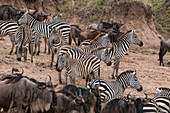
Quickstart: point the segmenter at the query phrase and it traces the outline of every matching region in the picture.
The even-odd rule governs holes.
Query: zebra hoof
[[[40,56],[39,55],[40,51],[39,53],[38,51],[36,55]]]
[[[112,79],[115,79],[114,75],[112,75]]]
[[[9,54],[10,55],[13,53],[10,51]]]

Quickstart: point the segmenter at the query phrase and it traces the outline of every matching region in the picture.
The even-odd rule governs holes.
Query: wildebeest
[[[119,113],[143,113],[143,104],[149,101],[147,98],[147,96],[145,93],[146,97],[145,98],[141,98],[141,97],[138,98],[134,97],[130,98],[129,95],[130,97],[130,93],[128,93],[127,97],[120,97],[113,99],[105,105],[101,112],[102,113],[114,113],[112,112]]]
[[[44,111],[45,111],[49,110],[51,105],[53,105],[54,88],[51,82],[51,78],[50,77],[50,81],[46,83],[42,82],[38,82],[37,80],[28,78],[29,77],[23,76],[10,76],[12,77],[7,76],[1,81],[0,82],[0,87],[1,91],[0,94],[0,107],[5,109],[9,109],[15,107],[17,108],[18,113],[24,113],[25,109],[25,108],[29,106],[33,112]]]
[[[48,15],[44,14],[41,12],[37,10],[36,10],[31,14],[39,21],[43,21],[49,18],[47,17],[51,15],[51,14]]]
[[[74,40],[75,44],[75,45],[79,46],[80,44],[80,39],[79,41],[80,35],[80,33],[83,31],[78,27],[80,26],[74,25],[69,26],[71,27],[70,36],[70,42],[72,42],[72,38]],[[76,37],[78,40],[78,44],[76,41]]]
[[[166,39],[168,40],[162,40],[160,43],[160,50],[159,55],[160,65],[160,67],[162,63],[162,67],[163,65],[164,67],[163,58],[167,51],[170,52],[170,39]]]
[[[74,99],[76,96],[76,92],[78,95],[80,90],[82,92],[82,96],[84,100],[84,101],[88,108],[90,112],[91,113],[93,113],[95,110],[95,113],[99,113],[101,109],[100,93],[100,91],[96,88],[97,89],[93,89],[93,93],[91,92],[90,91],[90,90],[84,88],[78,87],[77,87],[74,85],[68,85],[66,86],[62,89],[57,92],[58,93],[56,94],[61,93],[69,97],[70,98]]]
[[[24,13],[25,12],[21,9],[22,10],[18,10],[14,8],[10,5],[1,5],[0,8],[0,20],[10,20],[10,19],[14,20],[18,20]]]

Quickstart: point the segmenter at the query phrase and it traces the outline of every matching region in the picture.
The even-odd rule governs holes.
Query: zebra
[[[81,59],[89,55],[93,55],[92,54],[97,56],[100,60],[104,61],[107,65],[108,66],[110,66],[112,64],[110,58],[108,48],[107,48],[103,46],[96,48],[90,51],[92,52],[88,53],[87,53],[78,48],[72,48],[70,49],[66,52],[61,51],[57,54],[59,54],[58,56],[61,54],[62,53],[67,53],[70,57],[72,59]],[[61,78],[61,70],[59,73],[59,80],[60,84],[62,83]],[[59,57],[57,57],[57,61],[56,66],[57,68],[58,64]]]
[[[64,41],[62,37],[62,33],[58,30],[57,29],[53,29],[51,32],[50,36],[49,41],[51,48],[52,53],[51,58],[50,68],[52,69],[54,57],[54,55],[57,51],[58,53],[59,48],[64,45]]]
[[[132,86],[131,87],[136,89],[138,91],[142,91],[143,89],[143,88],[140,82],[136,76],[136,71],[132,71],[128,70],[124,72],[123,72],[118,76],[116,81],[106,81],[102,79],[95,79],[90,82],[87,87],[88,89],[92,89],[98,87],[101,93],[101,101],[104,103],[115,97],[123,96],[123,94],[125,90],[128,86]]]
[[[116,41],[118,42],[114,42],[113,41],[112,46],[110,50],[110,56],[112,60],[113,58],[114,62],[114,63],[112,75],[112,79],[116,78],[114,77],[114,73],[116,69],[116,74],[115,74],[117,78],[119,66],[120,60],[124,56],[126,51],[127,51],[130,46],[131,43],[135,44],[141,46],[139,47],[143,46],[143,42],[139,39],[135,33],[135,30],[131,30],[127,32],[120,36],[120,38]]]
[[[17,61],[21,61],[22,52],[24,52],[24,60],[26,63],[27,59],[27,49],[26,44],[30,43],[31,45],[31,63],[33,63],[33,47],[35,39],[35,36],[36,32],[27,25],[21,25],[23,26],[19,26],[15,34],[15,39],[17,46]]]
[[[75,80],[76,76],[86,77],[86,85],[84,86],[88,86],[87,85],[88,80],[90,80],[93,75],[93,78],[99,78],[100,76],[100,60],[97,56],[93,55],[89,55],[84,57],[85,58],[79,59],[71,59],[67,53],[61,53],[59,56],[58,64],[56,68],[57,71],[61,71],[64,67],[66,68],[65,77],[65,82],[67,85],[67,78],[69,75],[70,81],[73,84],[75,84]],[[89,78],[90,76],[90,79]]]
[[[15,44],[15,32],[17,31],[18,25],[16,22],[12,22],[8,21],[9,22],[1,22],[0,25],[0,36],[3,37],[8,35],[12,44],[11,51],[10,49],[9,55],[12,54]]]
[[[58,54],[57,52],[57,57],[59,53],[60,55],[60,52],[68,53],[69,50],[73,48],[78,48],[87,53],[91,53],[91,50],[97,48],[101,46],[110,47],[110,40],[108,38],[108,34],[101,34],[99,35],[89,43],[91,44],[85,47],[80,47],[80,48],[76,46],[69,45],[65,45],[61,47],[60,48]],[[59,79],[61,85],[61,72],[59,72]],[[58,57],[56,63],[56,67],[58,64],[57,65],[58,61]],[[70,54],[71,58],[72,58],[74,59],[73,57],[72,57],[73,55]],[[75,59],[77,59],[79,59],[77,56]],[[83,55],[78,55],[81,56]],[[75,52],[74,56],[75,54],[76,54]]]
[[[51,31],[54,27],[62,32],[62,34],[65,39],[65,44],[67,44],[67,37],[65,36],[68,36],[70,32],[70,27],[67,23],[63,22],[57,23],[53,23],[41,22],[36,20],[33,15],[32,15],[27,11],[18,21],[18,23],[19,25],[24,24],[28,24],[31,28],[35,30],[35,33],[36,31],[38,35],[36,36],[36,40],[37,40],[41,37],[47,38],[48,40]],[[48,49],[48,55],[50,52],[50,46]],[[40,51],[39,49],[37,55],[39,55]],[[45,45],[45,49],[44,53],[46,51],[46,47]],[[35,47],[35,53],[36,51],[36,45]],[[37,44],[37,41],[36,42]]]
[[[170,39],[166,39],[168,40],[162,40],[160,43],[160,50],[159,55],[160,65],[160,67],[162,63],[162,67],[163,65],[164,67],[163,58],[167,51],[170,52]]]
[[[170,89],[169,88],[165,88],[161,87],[162,88],[157,88],[155,89],[159,92],[155,95],[155,97],[160,96],[165,96],[170,97]]]

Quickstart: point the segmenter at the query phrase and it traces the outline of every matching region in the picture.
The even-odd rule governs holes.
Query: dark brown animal
[[[0,20],[10,20],[10,19],[14,20],[18,20],[24,13],[25,12],[21,9],[22,10],[18,10],[14,8],[10,5],[1,5],[0,8]]]
[[[163,58],[167,51],[170,52],[170,39],[166,39],[168,40],[162,40],[160,43],[160,50],[159,54],[160,66],[162,66],[160,65],[164,66],[163,59]]]
[[[80,37],[80,33],[83,31],[78,27],[80,26],[74,25],[69,26],[71,27],[70,36],[70,42],[71,44],[73,38],[75,44],[78,46],[80,45],[80,41],[79,39],[77,44],[76,38],[77,39],[81,38]]]
[[[93,89],[93,93],[90,92],[90,90],[79,87],[77,87],[73,85],[68,85],[66,86],[62,89],[57,92],[57,93],[61,93],[72,99],[74,99],[76,97],[76,93],[80,93],[79,92],[80,89],[82,93],[82,96],[90,112],[91,113],[93,113],[95,110],[95,113],[99,113],[101,109],[101,101],[97,99],[100,99],[100,91],[97,89]]]
[[[51,78],[50,81],[48,83],[40,82],[36,81],[35,79],[31,79],[25,76],[15,76],[17,77],[12,76],[10,77],[8,76],[1,81],[0,82],[0,90],[1,88],[0,97],[0,107],[5,109],[9,109],[15,107],[17,108],[18,113],[24,113],[26,107],[30,106],[31,110],[34,112],[43,111],[41,112],[49,110],[51,105],[53,105],[53,94],[55,94],[53,86],[51,82]]]
[[[50,14],[48,15],[44,14],[41,12],[37,10],[35,10],[32,14],[35,18],[36,19],[39,21],[43,21],[48,19],[48,16],[52,15]]]
[[[84,41],[85,40],[89,40],[87,39],[93,40],[96,36],[100,34],[100,32],[95,30],[87,30],[80,33],[79,41],[80,43]]]

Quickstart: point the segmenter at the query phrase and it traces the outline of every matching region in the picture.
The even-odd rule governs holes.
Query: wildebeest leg
[[[18,113],[24,113],[24,109],[22,108],[22,104],[21,103],[17,103],[18,111]]]
[[[163,65],[164,67],[163,58],[167,51],[165,48],[160,48],[159,57],[160,63],[160,67],[162,63],[162,67]]]
[[[72,41],[72,37],[70,32],[69,34],[69,45],[71,45]]]
[[[55,53],[53,46],[51,49],[52,53],[51,58],[50,68],[52,69],[54,57],[54,53]]]
[[[7,113],[12,113],[10,111],[13,106],[14,101],[11,101],[9,108]]]

